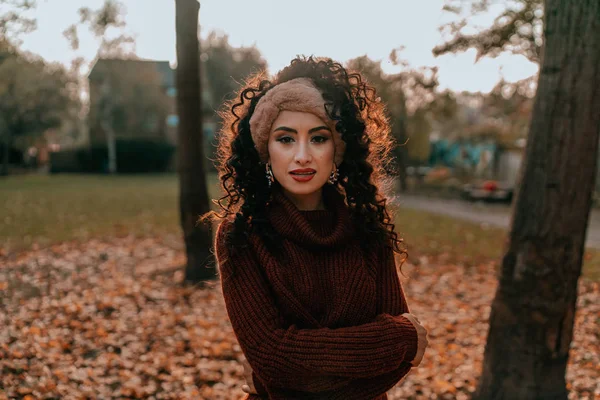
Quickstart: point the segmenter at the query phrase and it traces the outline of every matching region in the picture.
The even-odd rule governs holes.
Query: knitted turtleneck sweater
[[[383,245],[365,255],[361,250],[359,240],[353,233],[352,224],[343,196],[334,190],[324,190],[325,210],[301,211],[279,191],[275,192],[268,213],[272,227],[282,236],[286,259],[283,263],[270,253],[257,235],[251,235],[248,246],[229,250],[225,239],[232,222],[220,223],[215,245],[225,303],[232,326],[241,348],[253,371],[253,379],[259,395],[249,395],[245,399],[335,399],[380,400],[387,399],[386,392],[397,384],[409,371],[417,350],[417,332],[411,322],[401,314],[409,311],[397,273],[392,248]]]

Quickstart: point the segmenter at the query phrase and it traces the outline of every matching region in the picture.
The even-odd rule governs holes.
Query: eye
[[[329,138],[324,136],[315,136],[311,139],[315,142],[318,143],[323,143],[330,139]]]
[[[292,142],[293,140],[292,138],[288,136],[283,136],[285,137],[281,137],[277,139],[275,140],[277,141],[286,144]]]

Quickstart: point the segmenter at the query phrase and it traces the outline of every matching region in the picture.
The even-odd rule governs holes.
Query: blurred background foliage
[[[173,101],[175,94],[173,70],[152,60],[140,60],[135,53],[135,38],[127,31],[122,1],[106,0],[99,9],[79,8],[79,18],[63,32],[72,49],[77,51],[82,30],[90,31],[97,40],[97,55],[84,74],[86,64],[82,58],[75,58],[70,68],[48,62],[19,48],[21,35],[36,28],[36,21],[22,11],[37,7],[35,1],[3,0],[0,21],[0,119],[2,174],[9,174],[8,158],[4,154],[12,154],[11,171],[16,172],[33,168],[56,172],[64,169],[50,166],[51,161],[70,157],[54,157],[53,153],[103,147],[110,158],[110,139],[161,141],[176,147],[176,127],[178,122]],[[504,149],[523,149],[537,81],[535,75],[520,82],[507,82],[502,78],[490,93],[457,92],[439,89],[436,67],[412,67],[403,57],[403,47],[391,49],[387,60],[373,60],[365,55],[346,61],[346,66],[361,73],[374,86],[387,106],[394,136],[401,145],[397,149],[397,165],[402,191],[408,187],[406,180],[416,166],[446,167],[453,171],[466,162],[462,154],[441,163],[431,155],[436,142],[442,140],[473,144],[490,142],[495,144],[494,165],[485,169],[487,179],[498,176],[500,152]],[[533,61],[540,60],[542,1],[511,1],[490,27],[469,35],[463,33],[469,26],[469,17],[489,10],[490,1],[482,0],[477,2],[447,1],[445,9],[456,20],[441,27],[448,41],[432,50],[436,55],[476,48],[478,57],[495,56],[504,51],[521,54]],[[233,47],[225,33],[209,32],[201,42],[200,60],[202,64],[204,134],[207,157],[211,159],[215,135],[221,127],[217,112],[251,73],[268,68],[266,62],[257,47]],[[383,72],[382,62],[393,63],[401,72],[390,74]],[[163,171],[175,170],[177,162],[170,160]],[[83,165],[73,165],[70,170],[90,171]],[[473,171],[481,160],[475,159]],[[104,170],[109,173],[109,159]]]

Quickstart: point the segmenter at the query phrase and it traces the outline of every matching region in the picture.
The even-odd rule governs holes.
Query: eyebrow
[[[298,133],[295,129],[284,126],[281,126],[277,128],[272,132],[280,131],[279,130],[297,134]],[[317,127],[311,128],[308,132],[309,134],[312,133],[322,130],[326,130],[330,132],[332,131],[326,126],[319,126]]]

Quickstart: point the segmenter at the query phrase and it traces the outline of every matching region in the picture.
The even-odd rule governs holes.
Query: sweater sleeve
[[[377,376],[396,370],[411,354],[415,341],[415,329],[407,318],[379,315],[371,322],[358,326],[339,328],[298,329],[295,325],[287,327],[282,326],[282,319],[252,251],[248,248],[238,248],[230,253],[225,243],[226,225],[221,223],[217,233],[216,251],[225,303],[234,332],[249,364],[263,382],[279,386],[301,375],[313,376],[320,374],[345,378],[365,378]]]
[[[391,247],[382,246],[378,258],[378,266],[376,282],[377,298],[377,306],[376,310],[378,315],[397,320],[405,320],[405,317],[400,317],[402,313],[410,312],[406,300],[398,275],[393,251]],[[415,328],[411,325],[412,329],[405,331],[406,336],[396,340],[407,341],[411,344],[404,361],[395,369],[375,377],[355,379],[347,386],[337,391],[332,395],[330,399],[363,399],[372,398],[386,392],[395,386],[405,377],[413,366],[408,362],[416,357],[418,336]]]
[[[388,246],[382,246],[379,257],[380,263],[377,276],[377,314],[385,313],[394,316],[398,316],[404,313],[410,313],[403,289],[399,279],[393,249]]]

